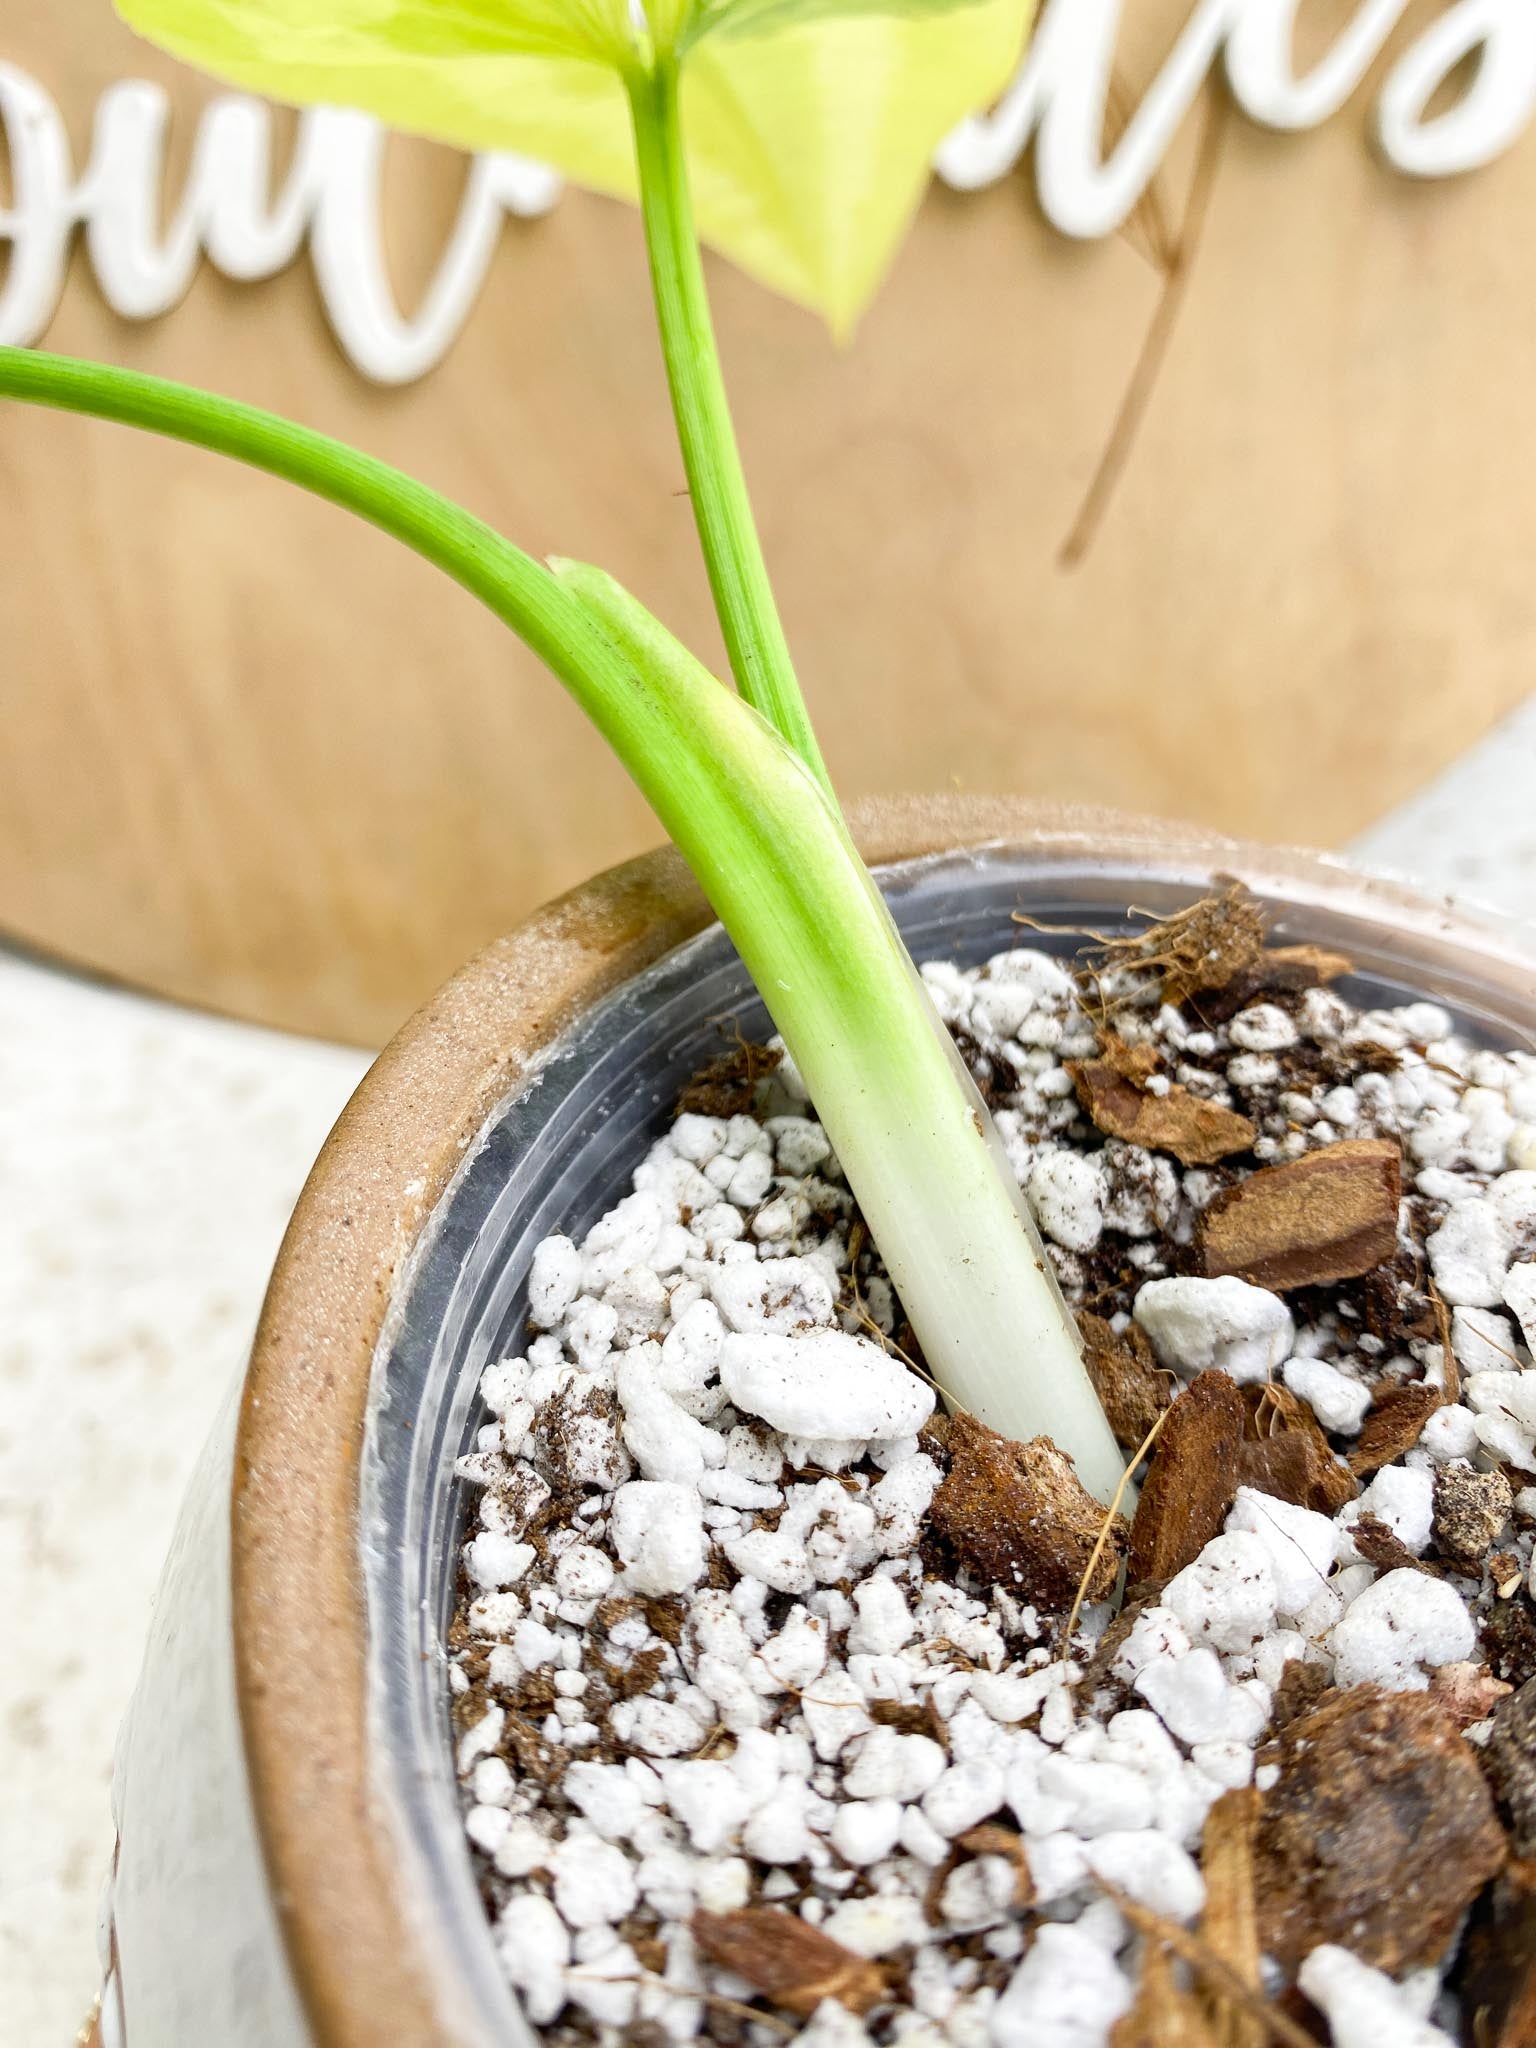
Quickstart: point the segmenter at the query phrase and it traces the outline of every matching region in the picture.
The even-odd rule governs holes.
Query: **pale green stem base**
[[[677,772],[651,801],[729,930],[811,1094],[932,1371],[947,1399],[1012,1438],[1048,1435],[1073,1458],[1084,1484],[1106,1504],[1119,1484],[1125,1465],[1086,1373],[1077,1334],[994,1127],[837,812],[816,781],[758,720],[743,729],[738,706],[679,643],[609,577],[585,566],[559,564],[561,576],[604,621],[640,672],[665,674],[688,723],[707,740],[708,769]]]

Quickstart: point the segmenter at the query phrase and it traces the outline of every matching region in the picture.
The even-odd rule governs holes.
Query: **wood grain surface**
[[[1536,386],[1529,369],[1536,310],[1536,135],[1486,171],[1446,185],[1413,185],[1372,157],[1365,95],[1315,135],[1279,137],[1204,107],[1191,120],[1149,206],[1113,241],[1076,246],[1042,224],[1025,172],[977,197],[936,192],[851,351],[723,265],[712,266],[719,321],[770,560],[835,776],[849,794],[910,787],[1026,792],[1175,813],[1245,834],[1334,844],[1410,793],[1522,696],[1536,673]],[[462,957],[552,893],[656,838],[647,811],[555,685],[473,604],[386,541],[271,481],[96,424],[7,408],[0,415],[0,928],[92,966],[248,1016],[361,1041],[376,1041]],[[134,327],[105,310],[80,253],[49,344],[199,380],[348,435],[459,496],[529,547],[602,561],[711,658],[719,656],[662,389],[634,217],[577,193],[541,222],[509,222],[480,305],[447,363],[413,388],[368,387],[329,340],[306,261],[271,283],[238,287],[205,272],[174,315]],[[0,54],[42,80],[66,113],[79,158],[100,89],[125,75],[162,79],[176,95],[178,166],[209,88],[129,38],[99,0],[5,0]],[[390,158],[391,255],[407,302],[440,249],[463,173],[449,152],[401,142]],[[1120,83],[1132,95],[1187,12],[1188,0],[1139,0]],[[1343,0],[1315,0],[1312,25],[1347,15]],[[1116,439],[1130,386],[1142,416]]]

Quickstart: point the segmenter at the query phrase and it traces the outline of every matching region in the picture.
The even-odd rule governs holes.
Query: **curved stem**
[[[144,429],[228,456],[298,485],[360,516],[410,547],[478,597],[555,672],[628,764],[648,722],[632,671],[577,598],[542,565],[473,515],[414,478],[327,435],[252,406],[141,373],[32,350],[0,348],[0,395]]]
[[[810,1091],[931,1365],[951,1397],[1013,1436],[1046,1431],[1075,1459],[1085,1484],[1107,1501],[1123,1466],[1082,1364],[1075,1334],[985,1115],[828,792],[807,764],[755,709],[724,687],[628,594],[599,572],[568,563],[549,571],[462,508],[386,464],[316,432],[251,407],[128,371],[27,351],[0,348],[0,393],[148,429],[233,457],[301,485],[393,534],[470,590],[537,652],[592,718],[670,833],[737,946]]]
[[[677,61],[663,53],[648,71],[635,70],[627,79],[636,145],[642,209],[658,322],[691,501],[730,664],[743,698],[767,718],[830,791],[830,783],[793,667],[754,520],[720,365],[691,203],[681,131]]]

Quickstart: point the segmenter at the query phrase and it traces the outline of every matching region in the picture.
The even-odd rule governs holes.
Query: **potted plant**
[[[1096,2042],[1303,2040],[1321,2012],[1338,2042],[1446,2039],[1429,2007],[1458,1993],[1480,2039],[1514,2042],[1529,2010],[1527,1846],[1536,1632],[1527,1597],[1536,1411],[1523,1377],[1536,1314],[1536,1094],[1527,970],[1510,944],[1302,860],[987,804],[899,808],[858,822],[881,896],[833,799],[774,608],[715,359],[690,193],[723,244],[845,325],[913,204],[936,138],[1005,80],[1027,24],[1018,0],[660,0],[367,10],[135,0],[128,18],[248,84],[358,103],[454,140],[530,148],[607,190],[639,185],[662,341],[699,531],[739,696],[598,569],[530,558],[422,485],[304,428],[205,394],[100,366],[0,351],[0,392],[157,430],[265,467],[360,513],[450,572],[537,649],[614,745],[682,852],[600,877],[471,965],[383,1055],[318,1165],[278,1263],[247,1381],[183,1518],[122,1756],[103,2040],[484,2042],[543,2026],[557,2039]]]

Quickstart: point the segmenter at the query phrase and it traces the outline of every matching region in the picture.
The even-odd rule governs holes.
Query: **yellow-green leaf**
[[[691,20],[675,0],[666,19],[688,41],[681,103],[701,236],[759,279],[847,331],[880,282],[923,193],[933,152],[950,128],[1002,90],[1019,56],[1034,0],[728,0]],[[634,162],[619,66],[642,60],[627,0],[117,0],[128,24],[175,54],[243,87],[286,101],[358,106],[392,125],[474,150],[505,149],[547,161],[581,186],[633,200]]]
[[[978,0],[698,0],[691,17],[690,34],[695,38],[716,31],[732,34],[769,32],[791,24],[864,14],[917,18],[960,11],[975,6]]]
[[[697,47],[684,74],[683,116],[702,232],[752,274],[823,315],[838,334],[846,334],[882,280],[928,184],[933,153],[954,124],[1002,90],[1019,58],[1027,10],[1018,0],[987,0],[950,17],[901,18],[865,13],[789,27],[769,37],[711,37]]]

